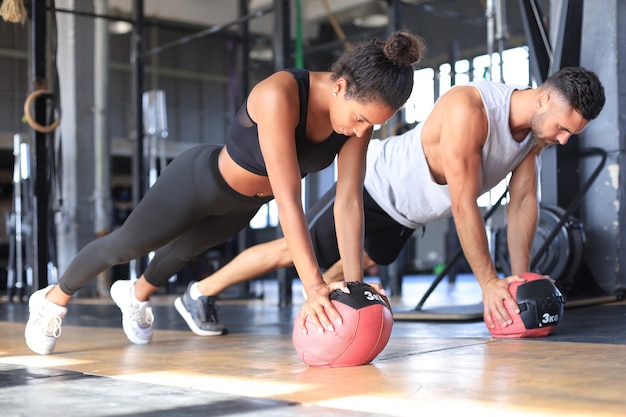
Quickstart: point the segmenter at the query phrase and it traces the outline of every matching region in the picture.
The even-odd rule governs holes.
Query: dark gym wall
[[[28,45],[27,26],[18,25],[0,20],[0,48],[3,52],[0,56],[0,133],[19,133],[28,131],[28,125],[21,123],[23,112],[23,104],[26,97],[26,87],[28,80]]]
[[[145,66],[145,89],[162,89],[166,91],[169,134],[167,140],[168,158],[195,143],[224,143],[229,130],[234,111],[240,104],[240,93],[235,70],[237,55],[232,52],[231,34],[215,34],[149,57]],[[62,271],[77,249],[94,238],[94,210],[93,203],[94,181],[94,113],[94,20],[92,16],[79,15],[58,11],[56,20],[60,27],[54,42],[59,48],[60,95],[64,104],[62,125],[59,130],[65,158],[63,182],[70,187],[65,190],[65,204],[62,208],[64,223],[59,225],[59,266]],[[0,140],[2,154],[0,172],[3,181],[7,178],[9,192],[12,164],[13,133],[20,132],[30,135],[29,127],[21,122],[24,100],[32,88],[29,72],[30,34],[30,22],[23,25],[0,21]],[[109,128],[113,159],[127,161],[121,164],[112,163],[113,176],[129,176],[133,114],[131,99],[131,35],[111,35],[109,37]],[[146,50],[195,33],[204,28],[165,21],[148,20],[146,24],[145,43]],[[56,7],[60,9],[75,7],[81,12],[93,13],[93,2],[56,1]],[[10,209],[10,193],[0,211],[1,216]],[[0,252],[3,248],[8,236],[2,235],[0,239]],[[49,78],[53,77],[54,69],[50,67]],[[54,90],[51,78],[48,85]]]
[[[218,35],[197,40],[191,43],[164,52],[149,59],[146,65],[146,89],[160,88],[166,90],[169,118],[170,142],[210,142],[223,143],[230,125],[228,107],[237,104],[229,101],[229,88],[238,88],[230,84],[229,62],[224,56],[232,56],[226,35]],[[28,71],[29,47],[29,24],[21,25],[0,21],[0,129],[0,133],[9,136],[17,132],[29,132],[27,125],[21,122],[24,100],[30,88]],[[115,140],[128,139],[132,109],[129,101],[131,80],[129,56],[131,43],[130,35],[110,35],[110,125],[111,137]],[[146,49],[166,43],[197,32],[201,28],[149,20],[146,32]],[[93,17],[75,16],[85,48],[93,49],[92,40]],[[76,65],[85,67],[91,61],[84,50],[78,50],[80,62]],[[93,12],[86,1],[80,11]],[[91,68],[81,68],[91,72]]]
[[[229,42],[225,35],[203,38],[150,56],[146,59],[144,80],[145,90],[160,89],[165,90],[167,105],[169,135],[167,141],[198,143],[196,142],[224,143],[230,124],[230,106],[239,106],[238,97],[229,96],[229,89],[237,89],[236,79],[229,77],[231,60],[223,57],[232,57],[233,53],[229,49]],[[131,119],[132,109],[129,101],[131,78],[129,63],[131,35],[114,35],[110,37],[111,69],[111,137],[116,138],[127,138]],[[146,28],[145,35],[146,50],[169,43],[198,31],[198,27],[187,27],[150,21]]]
[[[605,86],[607,101],[604,110],[597,120],[590,124],[581,136],[581,148],[590,147],[600,147],[608,152],[608,158],[604,169],[587,194],[582,203],[581,215],[587,234],[587,246],[585,259],[591,273],[604,291],[610,294],[623,291],[626,287],[626,258],[624,254],[626,242],[626,223],[621,223],[625,219],[626,199],[623,188],[626,183],[626,173],[623,168],[626,163],[626,111],[626,27],[623,23],[626,19],[626,3],[622,0],[607,0],[602,2],[602,8],[595,1],[585,1],[581,55],[581,64],[597,72]],[[598,158],[592,157],[581,159],[581,180],[588,179],[598,163]]]

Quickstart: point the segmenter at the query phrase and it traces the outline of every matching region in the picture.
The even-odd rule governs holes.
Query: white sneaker
[[[151,342],[153,331],[153,326],[154,318],[150,301],[137,301],[134,295],[134,290],[135,282],[128,280],[118,280],[113,283],[110,290],[110,295],[122,312],[122,321],[123,329],[128,339],[135,344],[147,344]]]
[[[34,352],[41,355],[46,355],[52,353],[55,347],[57,339],[61,334],[61,327],[62,321],[67,312],[67,308],[48,301],[46,298],[47,293],[55,286],[50,284],[49,287],[33,292],[29,298],[29,318],[25,330],[25,338],[27,346]]]

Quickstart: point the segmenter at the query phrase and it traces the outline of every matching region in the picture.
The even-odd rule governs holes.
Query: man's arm
[[[510,201],[507,208],[507,235],[510,237],[507,242],[511,263],[512,274],[516,275],[530,270],[530,255],[537,226],[539,209],[538,192],[539,163],[538,159],[540,150],[537,148],[531,152],[514,171],[509,184]]]
[[[451,209],[460,243],[466,258],[481,288],[485,315],[488,319],[487,325],[493,326],[489,319],[493,316],[505,326],[513,323],[504,304],[517,306],[508,289],[509,283],[520,278],[508,277],[504,280],[500,280],[490,253],[482,214],[477,204],[480,191],[482,175],[482,148],[488,132],[488,123],[482,102],[474,89],[461,89],[448,97],[441,114],[439,151],[441,165],[451,197]]]

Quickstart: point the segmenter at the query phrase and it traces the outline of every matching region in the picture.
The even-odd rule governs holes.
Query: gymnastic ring
[[[30,111],[32,103],[36,98],[42,95],[53,95],[49,90],[41,89],[37,89],[30,93],[27,98],[24,105],[24,111],[25,117],[30,127],[31,127],[38,132],[43,133],[49,133],[56,129],[60,122],[59,118],[55,119],[50,125],[46,126],[41,125],[34,120]]]

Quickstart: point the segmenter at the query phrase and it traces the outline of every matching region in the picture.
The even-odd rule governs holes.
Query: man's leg
[[[175,300],[175,307],[192,331],[199,336],[214,336],[226,333],[227,329],[219,323],[218,308],[216,304],[217,296],[225,289],[235,284],[250,280],[258,276],[279,268],[289,266],[293,264],[284,239],[279,239],[273,241],[253,246],[243,251],[232,260],[217,271],[198,282],[191,282],[183,295]]]
[[[344,280],[342,264],[340,259],[323,273],[324,282],[329,283],[341,281]],[[368,256],[367,252],[364,252],[364,266],[363,271],[377,264]]]
[[[228,263],[210,275],[198,282],[198,289],[203,295],[210,296],[216,296],[227,288],[233,285],[250,280],[256,277],[280,268],[294,266],[291,257],[288,251],[285,239],[281,238],[273,241],[256,245],[249,248],[240,253]]]

